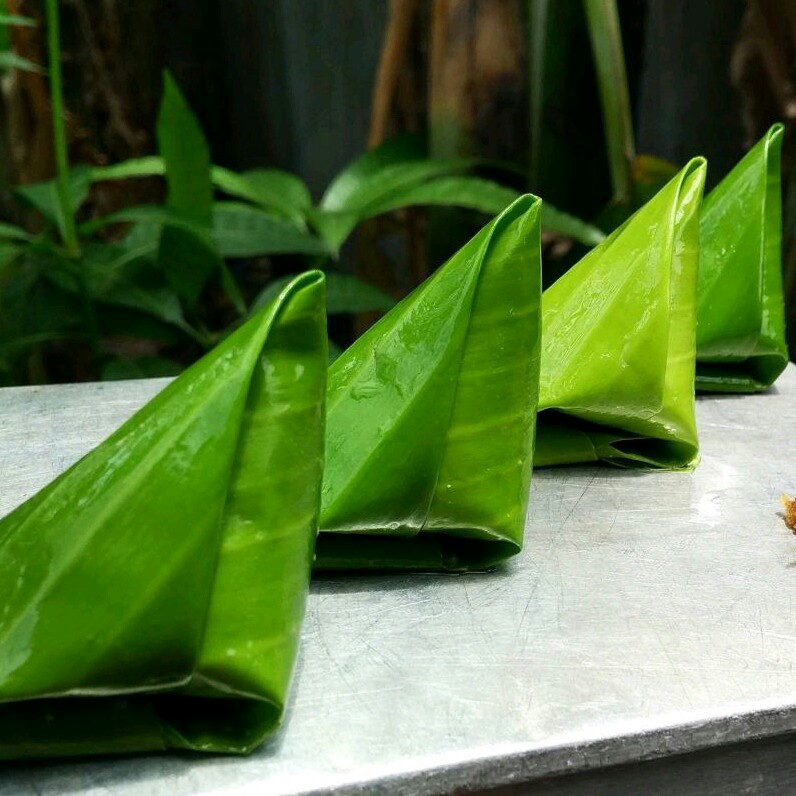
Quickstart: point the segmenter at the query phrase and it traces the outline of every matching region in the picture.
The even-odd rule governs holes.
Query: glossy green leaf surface
[[[326,449],[320,534],[316,552],[315,569],[385,569],[462,570],[487,568],[520,550],[530,481],[539,362],[540,240],[540,201],[526,195],[507,208],[432,276],[377,323],[334,362],[329,371]]]
[[[700,222],[700,258],[697,345],[697,389],[707,391],[752,392],[767,389],[785,368],[788,358],[785,330],[781,261],[781,214],[780,157],[783,128],[779,123],[773,127],[705,199]]]
[[[326,351],[323,276],[312,271],[295,279],[274,301],[160,393],[107,440],[0,522],[0,759],[153,750],[174,748],[226,752],[249,752],[278,726],[285,704],[303,614],[317,524],[322,463]]]
[[[543,334],[538,429],[534,464],[541,466],[602,460],[628,467],[686,469],[695,464],[698,448],[694,411],[696,296],[698,260],[698,216],[705,175],[705,161],[696,158],[634,215],[544,292],[542,300]]]

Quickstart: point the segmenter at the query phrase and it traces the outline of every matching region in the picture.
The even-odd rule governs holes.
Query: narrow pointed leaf
[[[203,132],[188,104],[170,73],[164,72],[164,93],[157,121],[157,135],[159,151],[163,159],[168,187],[168,206],[183,216],[198,223],[210,224],[212,211],[212,185],[210,173],[211,168],[209,147]]]
[[[381,197],[368,205],[368,215],[376,215],[412,205],[432,205],[455,206],[471,209],[492,215],[502,212],[520,196],[518,192],[487,179],[465,175],[441,177],[403,188]]]
[[[136,223],[135,229],[141,229],[145,224],[148,232],[154,234],[154,240],[156,245],[161,225],[167,225],[180,227],[198,234],[206,233],[206,227],[182,216],[171,208],[160,205],[136,205],[84,223],[79,226],[79,230],[82,235],[89,236],[113,224],[120,223]]]
[[[709,391],[752,392],[767,389],[785,368],[788,358],[785,330],[781,262],[781,205],[780,160],[783,126],[778,124],[773,127],[705,199],[700,222],[700,258],[697,346],[697,389]]]
[[[327,463],[324,475],[321,529],[316,555],[316,568],[394,568],[467,570],[489,567],[521,549],[531,465],[538,375],[540,263],[539,200],[527,195],[518,200],[340,356],[330,368],[327,413]]]
[[[41,66],[11,51],[0,51],[0,70],[14,69],[41,74],[46,71]]]
[[[328,254],[328,249],[320,238],[287,222],[275,217],[262,209],[238,202],[216,202],[213,206],[213,238],[221,254],[226,257],[246,257],[280,253]]]
[[[0,25],[33,27],[36,26],[36,21],[32,18],[14,14],[0,13]]]
[[[465,175],[439,178],[400,190],[368,206],[368,215],[376,215],[403,207],[418,205],[438,205],[465,208],[496,216],[522,195],[513,189],[487,179]],[[541,225],[543,230],[567,236],[589,246],[597,245],[605,239],[605,234],[598,228],[561,211],[544,201],[541,210]]]
[[[336,251],[361,220],[404,207],[423,205],[438,205],[467,208],[491,215],[499,214],[522,194],[515,190],[486,179],[468,176],[439,177],[438,178],[399,190],[376,201],[361,213],[354,212],[314,210],[311,215],[314,225]],[[606,236],[600,229],[558,209],[544,202],[541,211],[541,226],[544,231],[569,237],[587,246],[598,245]]]
[[[15,190],[16,194],[24,201],[43,215],[46,220],[55,226],[63,236],[65,229],[65,221],[58,197],[56,184],[54,180],[18,186]],[[85,166],[77,166],[70,169],[70,206],[76,211],[87,198],[91,182],[89,168]]]
[[[261,169],[240,173],[218,166],[212,166],[210,172],[213,187],[231,196],[244,199],[287,218],[303,227],[311,206],[311,197],[305,184],[295,175],[275,169]],[[166,174],[166,164],[161,156],[146,156],[110,165],[91,168],[91,181],[118,180],[141,177],[162,176]]]
[[[541,224],[544,231],[565,236],[590,247],[600,244],[606,236],[599,228],[576,217],[560,210],[545,201],[542,206]]]
[[[312,205],[311,197],[305,184],[296,176],[287,172],[275,169],[260,169],[239,173],[220,167],[213,167],[212,176],[215,186],[226,194],[247,200],[268,210],[275,211],[296,223],[300,226],[304,226],[306,218]]]
[[[479,165],[482,161],[472,158],[427,158],[418,137],[406,136],[393,139],[360,157],[340,173],[330,185],[319,206],[310,213],[314,226],[336,252],[360,221],[400,208],[419,205],[441,205],[468,208],[491,215],[500,213],[520,196],[518,192],[491,180],[460,174]],[[605,238],[597,228],[544,204],[542,208],[542,225],[544,229],[566,235],[592,247]]]
[[[705,161],[696,158],[630,219],[545,291],[542,300],[543,336],[538,429],[535,462],[539,466],[603,460],[625,466],[671,469],[688,469],[696,460],[698,446],[694,415],[696,288],[698,261],[698,214],[705,173]]]
[[[0,240],[11,241],[28,241],[32,239],[32,236],[23,229],[15,225],[0,222]]]
[[[304,605],[317,520],[322,457],[326,357],[323,277],[316,272],[300,276],[271,304],[170,385],[107,440],[0,522],[0,702],[0,759],[182,748],[226,752],[248,752],[277,727],[284,708]]]
[[[380,146],[361,155],[345,167],[328,186],[320,203],[323,208],[329,210],[339,210],[361,204],[361,196],[369,190],[375,189],[374,182],[384,169],[404,162],[423,160],[427,155],[421,138],[415,135],[404,135],[390,139]]]
[[[426,157],[421,140],[415,136],[402,136],[391,140],[359,157],[340,172],[328,187],[319,205],[311,215],[314,225],[327,241],[331,248],[336,252],[360,220],[379,214],[377,206],[391,196],[402,206],[411,203],[398,201],[400,193],[414,188],[429,180],[466,171],[479,163],[477,159],[467,158],[435,159]]]
[[[132,159],[111,165],[94,167],[91,170],[91,181],[119,180],[137,177],[162,176],[166,174],[166,164],[161,156],[145,156],[144,157]]]
[[[203,289],[209,280],[221,268],[221,257],[209,236],[213,221],[212,212],[213,189],[210,172],[211,167],[209,147],[201,128],[175,81],[169,73],[164,72],[164,92],[157,122],[158,146],[163,159],[168,190],[167,207],[180,217],[201,227],[207,234],[198,235],[179,226],[166,224],[161,233],[158,258],[168,281],[190,308],[195,306]]]

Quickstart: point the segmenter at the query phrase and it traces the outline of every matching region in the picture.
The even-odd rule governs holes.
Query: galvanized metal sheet
[[[697,401],[703,460],[693,474],[641,473],[598,467],[536,471],[524,553],[501,570],[486,575],[343,577],[313,582],[292,701],[283,732],[248,759],[160,756],[16,767],[0,771],[0,796],[73,794],[135,796],[294,794],[337,792],[436,793],[463,786],[491,786],[654,757],[796,730],[796,538],[784,528],[779,494],[796,491],[796,367],[790,366],[773,391],[760,396],[703,398]],[[0,515],[6,513],[91,448],[167,382],[153,381],[0,390]]]

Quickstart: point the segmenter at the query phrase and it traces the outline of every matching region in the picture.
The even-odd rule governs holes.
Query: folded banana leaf
[[[298,277],[268,306],[165,389],[102,444],[0,522],[0,759],[173,749],[247,753],[277,728],[283,712],[304,608],[319,509],[326,368],[326,348],[323,276],[315,271]]]
[[[330,367],[327,400],[326,468],[324,472],[321,517],[314,569],[367,569],[462,570],[487,568],[521,549],[531,470],[539,363],[540,238],[540,200],[522,196],[478,234],[431,277],[358,340]]]
[[[697,317],[697,389],[701,391],[753,392],[767,389],[787,366],[788,354],[785,333],[781,256],[781,206],[780,161],[783,127],[778,123],[756,144],[704,201],[700,223],[700,262]]]
[[[592,462],[601,460],[628,467],[682,469],[692,466],[699,451],[694,413],[696,294],[698,259],[698,215],[706,168],[703,159],[695,159],[617,230],[545,291],[542,298],[542,349],[538,427],[534,463],[539,466]]]

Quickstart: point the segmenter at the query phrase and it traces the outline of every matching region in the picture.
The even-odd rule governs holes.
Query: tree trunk
[[[432,7],[429,77],[429,122],[432,153],[438,156],[477,154],[483,156],[515,159],[527,151],[527,132],[526,43],[523,4],[518,0],[434,0]]]

